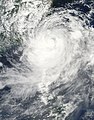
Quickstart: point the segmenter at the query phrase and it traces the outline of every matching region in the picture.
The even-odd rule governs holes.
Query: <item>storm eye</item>
[[[31,45],[30,48],[34,47],[32,48],[34,48],[33,53],[32,52],[29,48],[28,51],[28,53],[27,58],[29,62],[29,63],[33,63],[36,66],[38,66],[44,69],[44,68],[46,69],[56,66],[56,64],[60,64],[61,57],[64,52],[64,43],[65,45],[64,40],[65,38],[63,37],[62,30],[61,31],[57,29],[55,30],[56,29],[52,30],[52,28],[50,31],[44,30],[46,31],[39,31],[38,35],[36,37],[33,41],[34,41],[33,44],[34,43],[32,47],[32,43]]]

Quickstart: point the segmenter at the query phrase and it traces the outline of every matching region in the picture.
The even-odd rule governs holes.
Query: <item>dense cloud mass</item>
[[[92,0],[42,0],[1,0],[0,3],[0,120],[94,120],[94,63],[94,1]]]

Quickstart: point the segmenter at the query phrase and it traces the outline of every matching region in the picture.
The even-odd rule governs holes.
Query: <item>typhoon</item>
[[[57,0],[1,0],[0,3],[0,120],[94,120],[94,19],[94,1],[92,0],[86,1],[88,0]]]

